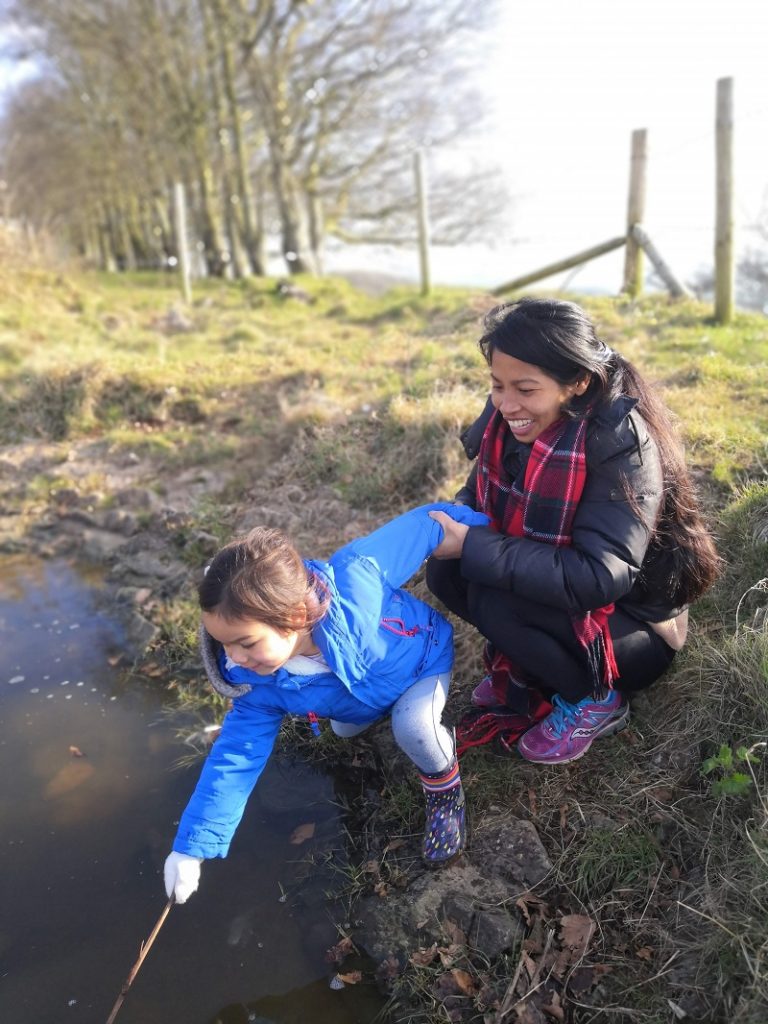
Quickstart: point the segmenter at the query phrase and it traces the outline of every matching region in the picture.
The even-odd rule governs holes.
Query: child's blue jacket
[[[175,851],[202,858],[225,857],[246,804],[270,754],[285,714],[308,714],[361,724],[381,718],[410,686],[421,678],[450,670],[453,660],[452,627],[439,612],[401,588],[442,540],[443,528],[427,514],[437,509],[468,525],[488,525],[488,517],[464,506],[436,502],[407,512],[369,535],[344,546],[327,561],[307,561],[305,565],[317,575],[330,594],[329,609],[311,633],[330,670],[314,675],[295,675],[282,668],[266,677],[230,663],[221,649],[218,666],[227,682],[252,687],[236,699],[208,756],[194,792],[181,819],[173,847]]]

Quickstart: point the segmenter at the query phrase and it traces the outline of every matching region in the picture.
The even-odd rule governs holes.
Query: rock
[[[309,304],[314,304],[315,298],[306,291],[302,289],[288,280],[282,279],[277,282],[275,286],[275,291],[281,298],[291,298]]]
[[[135,511],[149,511],[156,510],[160,504],[160,500],[154,492],[146,488],[128,488],[114,492],[114,496],[115,504],[122,509],[127,509]]]
[[[167,334],[185,333],[194,329],[194,323],[189,317],[184,314],[178,306],[171,306],[165,315],[153,319],[151,323],[152,328]]]
[[[114,557],[115,553],[125,542],[125,538],[105,530],[85,528],[82,535],[82,550],[85,557],[99,562],[108,561]]]
[[[487,957],[492,959],[513,948],[522,938],[525,930],[521,921],[501,909],[477,911],[470,931],[467,933],[469,945],[481,952]]]
[[[72,488],[62,488],[56,492],[55,497],[56,505],[60,510],[77,508],[83,499],[79,492]]]
[[[143,605],[148,601],[152,594],[152,590],[148,587],[137,588],[137,587],[124,586],[117,589],[115,599],[118,604],[129,605],[139,607]]]
[[[502,908],[513,904],[515,898],[542,880],[551,870],[551,863],[532,823],[506,815],[472,838],[470,851],[454,864],[434,872],[425,871],[413,879],[408,888],[405,909],[402,899],[395,898],[384,901],[375,896],[362,899],[359,906],[360,927],[354,941],[379,962],[391,956],[403,961],[417,948],[448,941],[444,925],[449,918],[462,929],[471,945],[492,956],[512,948],[519,939],[524,926]]]
[[[137,516],[132,512],[119,508],[114,508],[109,510],[103,515],[102,522],[103,527],[112,532],[120,534],[127,537],[131,536],[137,532],[139,528],[139,522]]]
[[[204,556],[214,556],[221,546],[219,539],[215,535],[203,530],[199,530],[194,533],[192,537],[192,542]]]
[[[134,611],[129,617],[125,624],[127,642],[132,656],[136,658],[140,657],[157,637],[160,631],[158,627]]]
[[[455,922],[460,929],[468,936],[473,925],[476,914],[476,908],[473,901],[457,896],[450,896],[443,902],[442,911],[444,917]]]
[[[161,560],[156,552],[149,550],[145,550],[124,555],[115,567],[115,575],[124,576],[132,575],[142,580],[165,579],[172,576],[185,567],[178,562],[166,563]]]
[[[83,509],[77,508],[65,508],[61,515],[61,519],[69,522],[81,524],[81,525],[94,528],[99,528],[99,524],[95,516]]]
[[[535,828],[530,822],[510,817],[503,819],[482,832],[482,841],[488,869],[512,886],[515,892],[509,891],[508,896],[520,894],[541,882],[553,868]]]

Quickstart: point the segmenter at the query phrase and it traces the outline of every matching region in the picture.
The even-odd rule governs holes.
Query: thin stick
[[[173,895],[168,901],[146,942],[142,943],[138,959],[132,968],[121,990],[117,1000],[105,1024],[113,1024],[116,1017],[123,1003],[128,991],[163,924],[174,902]]]

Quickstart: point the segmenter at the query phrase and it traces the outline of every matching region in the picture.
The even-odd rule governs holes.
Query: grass
[[[341,280],[301,281],[314,301],[283,300],[271,280],[200,283],[191,309],[182,311],[172,282],[164,274],[81,275],[15,270],[0,304],[0,441],[7,452],[35,443],[48,451],[47,465],[9,483],[5,506],[37,517],[65,487],[75,487],[103,508],[110,502],[103,466],[74,479],[67,452],[97,442],[116,459],[134,453],[152,487],[196,468],[225,469],[177,525],[170,543],[195,570],[245,515],[286,526],[306,553],[321,556],[411,504],[453,496],[469,470],[456,436],[482,406],[487,376],[476,346],[481,314],[494,300],[467,290],[443,290],[425,299],[403,288],[377,299],[358,293]],[[690,640],[666,680],[635,700],[631,728],[564,770],[536,767],[478,750],[467,753],[462,774],[474,817],[500,806],[534,823],[555,867],[540,895],[560,907],[589,914],[599,925],[595,956],[614,969],[600,982],[600,1006],[577,1000],[567,1009],[572,1021],[670,1021],[670,1005],[690,996],[689,1017],[719,1024],[763,1024],[768,1017],[768,758],[761,744],[768,735],[768,637],[765,614],[768,555],[768,405],[768,328],[764,317],[740,314],[729,327],[713,326],[706,306],[650,296],[637,300],[583,297],[606,339],[656,381],[674,410],[726,562],[717,588],[695,607]],[[193,662],[196,615],[191,589],[160,610],[161,653],[177,681]],[[445,1021],[445,1000],[435,990],[438,968],[423,964],[396,982],[394,1020]],[[421,794],[393,764],[384,773],[380,817],[390,833],[414,834],[421,827]],[[447,713],[458,715],[480,670],[479,644],[470,627],[456,622],[455,684]],[[703,773],[702,767],[725,746],[753,748],[755,761],[740,765],[749,781],[734,795],[717,786],[727,769]],[[477,958],[463,965],[502,991],[518,960],[514,953],[490,965]],[[346,863],[348,899],[372,884],[373,874],[353,861]],[[376,880],[395,889],[402,881],[396,855],[382,861]],[[326,731],[320,743],[305,745],[320,759],[337,759],[341,745]],[[172,332],[168,313],[176,305],[190,322],[187,330]],[[421,576],[411,586],[429,600]]]

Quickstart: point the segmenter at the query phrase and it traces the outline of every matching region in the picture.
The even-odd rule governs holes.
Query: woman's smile
[[[575,384],[563,385],[535,365],[526,363],[496,349],[491,356],[491,396],[493,404],[500,412],[515,437],[530,444],[545,430],[561,417],[563,408],[580,386]]]

